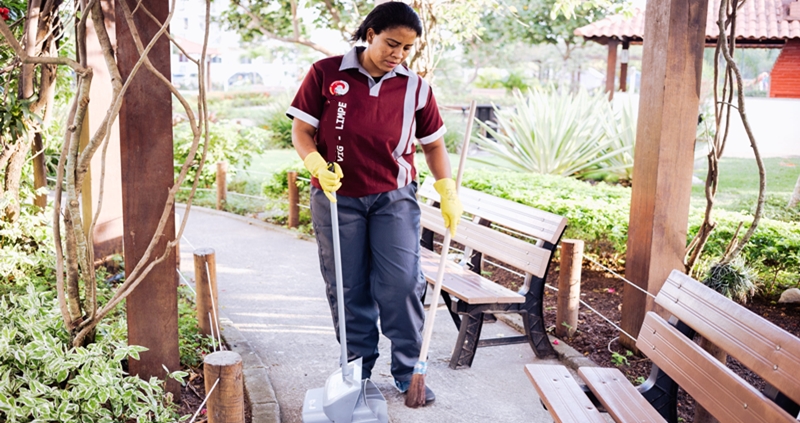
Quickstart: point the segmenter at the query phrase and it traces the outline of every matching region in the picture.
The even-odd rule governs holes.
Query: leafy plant
[[[728,263],[718,263],[711,266],[703,283],[712,289],[728,298],[741,303],[746,303],[748,299],[754,295],[756,287],[754,280],[754,272],[744,264],[744,260],[740,256]]]
[[[601,168],[609,172],[623,171],[626,165],[609,163],[609,158],[631,151],[633,146],[614,147],[615,140],[606,135],[606,114],[597,112],[611,107],[605,96],[591,96],[583,89],[575,95],[554,90],[532,89],[526,95],[516,92],[514,96],[513,107],[494,110],[498,117],[498,129],[494,130],[482,122],[478,122],[495,140],[478,135],[477,143],[512,168],[535,173],[567,176],[584,174]],[[492,164],[488,161],[476,158],[477,161]]]
[[[97,326],[96,342],[86,347],[73,348],[55,300],[48,294],[35,292],[32,286],[22,295],[11,294],[0,299],[0,412],[0,421],[12,423],[36,421],[83,422],[114,422],[121,421],[154,422],[175,421],[179,419],[165,395],[162,382],[154,378],[147,381],[125,373],[120,362],[126,358],[138,359],[143,347],[129,346],[125,342],[126,326],[123,319],[110,323],[104,322]],[[185,374],[181,371],[169,375],[180,380]]]
[[[6,290],[14,286],[21,288],[32,283],[36,285],[45,285],[50,283],[53,270],[55,266],[52,232],[49,222],[52,215],[51,211],[44,212],[30,204],[27,199],[33,198],[33,192],[24,186],[20,193],[23,202],[18,220],[11,222],[0,218],[0,276],[0,285]],[[0,198],[0,210],[4,210],[6,202],[11,201],[3,194]]]
[[[622,355],[616,352],[612,352],[612,356],[611,358],[612,364],[613,364],[618,367],[624,365],[629,365],[628,358],[626,358],[632,356],[632,351],[626,350],[626,355]]]
[[[285,96],[281,96],[276,99],[269,107],[268,117],[263,128],[269,131],[269,137],[271,145],[278,148],[293,148],[291,130],[292,132],[292,120],[285,114],[291,103],[291,97]]]
[[[216,177],[216,163],[220,161],[226,161],[232,168],[245,167],[251,162],[253,156],[262,152],[269,136],[263,129],[255,127],[246,127],[232,123],[224,122],[220,123],[209,123],[209,145],[205,165],[201,171],[200,186],[209,187],[214,184]],[[186,160],[192,143],[192,133],[187,123],[181,123],[174,128],[174,154],[175,172],[176,178],[181,167]],[[200,156],[199,151],[195,161],[190,168],[185,184],[191,184],[198,169]],[[230,170],[233,174],[236,170]]]

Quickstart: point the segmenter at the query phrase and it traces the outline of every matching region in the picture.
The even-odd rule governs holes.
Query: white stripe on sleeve
[[[289,116],[299,119],[304,122],[309,124],[315,128],[318,128],[319,123],[318,119],[301,110],[294,107],[289,107],[286,113]]]
[[[441,137],[445,134],[447,130],[445,125],[442,125],[439,129],[432,134],[429,135],[419,139],[419,142],[424,145],[429,144],[433,142]]]

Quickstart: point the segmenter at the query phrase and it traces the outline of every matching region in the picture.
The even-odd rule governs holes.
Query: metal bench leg
[[[460,329],[461,325],[461,319],[458,313],[454,310],[452,298],[447,292],[441,291],[441,295],[447,307],[449,313],[457,329]]]
[[[520,311],[523,320],[525,333],[528,339],[530,345],[537,358],[553,358],[557,355],[550,342],[544,326],[544,320],[542,316],[531,312]]]
[[[449,368],[456,369],[462,366],[470,367],[472,363],[478,344],[483,323],[482,312],[474,310],[462,315],[459,334],[450,363]]]

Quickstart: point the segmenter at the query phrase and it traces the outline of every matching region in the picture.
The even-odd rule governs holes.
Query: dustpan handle
[[[347,352],[346,327],[345,320],[346,322],[343,288],[343,279],[341,265],[341,253],[338,214],[338,203],[333,201],[330,203],[331,215],[332,235],[334,255],[334,261],[336,284],[338,318],[338,322],[341,351],[340,363],[342,371],[343,380],[347,381],[352,379],[352,371],[347,364],[348,353]],[[335,191],[332,195],[336,198]]]

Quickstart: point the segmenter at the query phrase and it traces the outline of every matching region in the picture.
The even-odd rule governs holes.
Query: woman
[[[421,298],[425,284],[420,267],[419,248],[420,212],[416,196],[413,137],[420,142],[429,168],[436,179],[435,187],[442,197],[441,209],[447,226],[454,231],[463,210],[457,196],[443,137],[445,129],[429,85],[404,64],[414,42],[422,31],[419,17],[407,4],[390,1],[378,6],[366,17],[352,40],[367,42],[367,47],[355,47],[343,56],[326,58],[313,64],[286,114],[293,119],[292,136],[294,147],[313,176],[311,198],[312,219],[319,249],[320,262],[337,335],[338,326],[329,201],[338,201],[348,352],[350,361],[363,357],[363,377],[368,379],[378,357],[379,321],[381,330],[391,341],[392,360],[391,371],[398,390],[407,391],[419,353],[424,316]],[[428,390],[426,399],[433,402],[434,394]],[[327,162],[335,163],[329,171]]]

